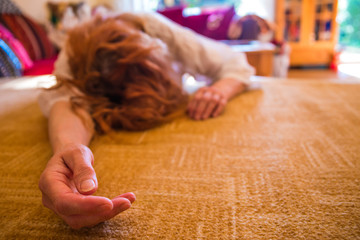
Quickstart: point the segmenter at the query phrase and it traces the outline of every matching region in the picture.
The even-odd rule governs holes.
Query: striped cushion
[[[21,12],[19,8],[10,0],[0,0],[0,13],[17,14],[21,14]]]
[[[0,39],[0,77],[4,77],[21,76],[21,64],[19,60],[12,50],[10,48],[4,41]]]
[[[12,61],[14,65],[17,69],[21,70],[22,66],[22,65],[19,59],[13,51],[7,44],[6,42],[1,39],[0,40],[0,47],[7,55],[10,61]]]
[[[15,38],[13,36],[4,26],[0,24],[0,39],[4,40],[6,43],[13,51],[19,59],[22,65],[22,70],[26,70],[32,67],[33,66],[33,62],[29,56],[27,52],[21,43]]]
[[[55,55],[55,48],[50,42],[48,38],[44,29],[40,25],[36,23],[28,17],[22,15],[6,14],[0,14],[0,23],[10,30],[15,37],[21,42],[27,51],[32,60],[38,60],[50,58]]]
[[[14,38],[14,37],[11,32],[7,29],[1,24],[0,25],[0,36],[3,38]]]

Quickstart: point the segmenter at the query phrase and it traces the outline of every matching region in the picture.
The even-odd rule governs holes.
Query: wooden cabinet
[[[337,28],[336,17],[338,0],[276,0],[276,23],[277,27],[276,32],[276,38],[280,40],[284,40],[288,42],[291,48],[290,61],[290,66],[309,65],[329,65],[332,60],[336,43],[337,43]]]
[[[270,77],[273,76],[273,63],[274,59],[275,47],[272,43],[266,43],[258,41],[251,41],[246,44],[241,41],[231,40],[229,41],[223,41],[231,46],[234,51],[238,51],[246,54],[247,59],[249,64],[255,68],[255,74],[258,76],[266,76]]]

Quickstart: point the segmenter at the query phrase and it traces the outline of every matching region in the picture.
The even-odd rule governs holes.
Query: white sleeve
[[[61,88],[50,90],[44,90],[39,94],[38,99],[38,103],[42,112],[44,116],[49,117],[50,111],[52,107],[56,102],[61,101],[69,101],[70,97],[80,95],[80,92],[73,88],[66,87],[66,86],[59,87]],[[72,79],[71,71],[68,62],[68,58],[64,50],[62,50],[59,55],[55,63],[55,69],[53,73],[56,76],[65,77],[63,78]]]
[[[42,112],[43,113],[45,117],[49,117],[52,106],[57,102],[62,101],[70,101],[70,97],[76,95],[67,87],[63,86],[59,88],[52,90],[44,90],[39,94],[38,99],[38,103]]]
[[[183,27],[175,23],[163,16],[159,14],[148,13],[143,15],[145,22],[145,31],[149,35],[160,39],[167,44],[171,55],[178,61],[184,65],[186,71],[192,74],[201,74],[207,76],[216,81],[222,78],[234,78],[245,83],[250,83],[250,76],[254,74],[254,68],[249,65],[244,53],[234,51],[228,46],[224,44],[202,36],[189,29]]]

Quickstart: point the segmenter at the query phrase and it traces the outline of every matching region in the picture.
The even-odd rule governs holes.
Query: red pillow
[[[57,56],[55,56],[49,59],[35,61],[33,67],[29,69],[24,71],[23,75],[26,76],[36,76],[40,75],[49,74],[53,73],[54,69],[54,63],[56,60]]]
[[[50,58],[56,54],[54,46],[50,42],[48,38],[44,29],[38,24],[29,18],[23,15],[5,14],[0,14],[0,23],[10,30],[17,40],[18,40],[22,43],[32,60],[38,60]]]

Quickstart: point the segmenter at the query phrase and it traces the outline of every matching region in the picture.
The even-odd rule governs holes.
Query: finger
[[[90,149],[84,146],[83,146],[72,149],[64,154],[63,159],[66,164],[73,172],[73,178],[77,189],[80,193],[85,194],[93,194],[96,190],[98,185],[97,181],[96,174],[92,166],[94,161],[93,155]]]
[[[118,198],[113,200],[113,205],[114,207],[110,210],[106,212],[99,214],[84,215],[62,216],[62,217],[69,226],[75,229],[78,229],[84,227],[90,227],[110,219],[114,217],[120,213],[130,208],[131,204],[129,200],[125,198]]]
[[[191,117],[192,119],[194,109],[197,103],[196,102],[195,98],[192,98],[189,103],[187,108],[187,112],[190,118]]]
[[[105,215],[107,216],[107,219],[109,219],[115,216],[121,212],[126,210],[130,208],[131,206],[131,201],[129,199],[121,197],[117,198],[112,199],[113,205],[114,206],[112,210],[109,214]]]
[[[194,113],[199,100],[202,94],[201,91],[198,91],[194,96],[189,103],[188,108],[188,115],[192,118],[194,118]]]
[[[136,197],[134,193],[130,192],[128,193],[122,194],[114,198],[113,199],[113,200],[117,198],[127,198],[132,204],[136,199]]]
[[[63,199],[65,200],[61,203],[57,203],[53,204],[53,202],[45,195],[43,195],[42,200],[43,205],[53,211],[60,215],[67,216],[83,214],[84,215],[95,214],[99,214],[108,211],[112,208],[112,205],[109,200],[105,201],[107,202],[104,206],[104,203],[89,203],[89,201],[93,201],[91,199],[87,199],[87,201],[83,201],[82,203],[75,204],[77,203],[66,201],[69,199]],[[81,206],[79,208],[78,204]]]
[[[216,117],[220,115],[224,110],[225,106],[226,106],[227,102],[224,98],[221,98],[216,108],[212,114],[212,117]]]
[[[113,204],[111,200],[107,198],[98,196],[85,196],[78,194],[71,193],[54,202],[54,207],[57,213],[60,213],[67,216],[72,215],[80,215],[78,214],[84,215],[100,213],[109,211],[113,208]]]
[[[51,201],[49,197],[43,194],[42,201],[43,205],[53,211],[60,215],[68,216],[78,214],[83,214],[85,215],[102,213],[107,211],[113,207],[113,205],[109,199],[101,197],[87,196],[83,199],[77,199],[76,195],[80,195],[74,193],[75,197],[64,197],[60,200],[54,201],[56,202]]]
[[[211,100],[211,95],[213,94],[209,91],[205,91],[199,103],[196,107],[195,114],[195,120],[199,120],[203,118],[202,117]]]
[[[211,100],[207,106],[201,117],[204,121],[204,119],[208,119],[214,111],[216,108],[216,107],[219,102],[221,97],[218,94],[214,93],[211,98]]]
[[[51,201],[45,194],[42,194],[42,204],[47,208],[55,212],[55,210]]]
[[[189,104],[188,109],[188,113],[191,118],[194,118],[195,116],[195,111],[200,99],[201,99],[204,92],[207,88],[208,87],[202,87],[197,91],[192,99]]]
[[[41,178],[42,183],[40,188],[47,201],[45,201],[46,205],[45,206],[53,210],[57,213],[66,215],[81,214],[89,214],[89,213],[105,211],[112,208],[113,204],[110,199],[103,197],[82,195],[77,192],[73,182],[72,182],[64,175],[58,172],[49,171],[51,172],[44,172]]]

